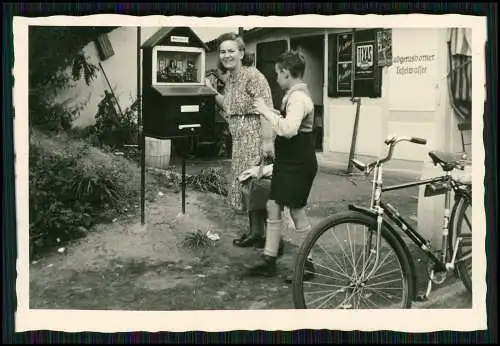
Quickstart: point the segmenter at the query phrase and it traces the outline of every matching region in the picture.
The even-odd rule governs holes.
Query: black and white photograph
[[[18,262],[16,327],[20,330],[113,331],[301,329],[433,331],[485,329],[486,266],[485,239],[483,116],[486,103],[485,61],[486,29],[483,17],[451,15],[431,16],[329,16],[196,18],[192,17],[147,17],[94,15],[79,17],[14,18],[14,85]]]

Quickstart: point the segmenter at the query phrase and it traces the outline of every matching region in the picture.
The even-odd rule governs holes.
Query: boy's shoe
[[[273,256],[263,255],[259,261],[251,266],[244,265],[248,269],[246,273],[247,276],[260,276],[271,277],[275,276],[277,272],[276,267],[276,260],[277,258]]]
[[[313,262],[308,259],[305,263],[304,268],[305,274],[304,272],[303,279],[304,281],[308,281],[314,278],[315,268],[313,264]],[[292,275],[291,275],[284,280],[285,283],[290,284],[292,283],[293,273]]]

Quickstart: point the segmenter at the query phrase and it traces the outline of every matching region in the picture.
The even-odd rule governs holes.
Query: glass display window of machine
[[[203,48],[191,47],[165,46],[158,46],[153,49],[153,84],[160,85],[204,85],[205,56]]]

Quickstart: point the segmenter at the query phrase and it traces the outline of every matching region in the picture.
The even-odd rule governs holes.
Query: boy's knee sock
[[[270,256],[277,257],[281,238],[281,234],[282,222],[281,220],[267,220],[266,239],[264,251],[264,254]]]
[[[300,209],[296,209],[290,210],[290,215],[293,221],[295,228],[296,232],[306,232],[310,230],[311,226],[308,218],[305,211],[305,207]]]

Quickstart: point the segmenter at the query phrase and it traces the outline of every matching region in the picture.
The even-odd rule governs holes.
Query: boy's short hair
[[[306,64],[304,57],[297,51],[291,50],[280,55],[277,60],[276,63],[280,68],[288,70],[293,78],[302,78],[304,75]]]

